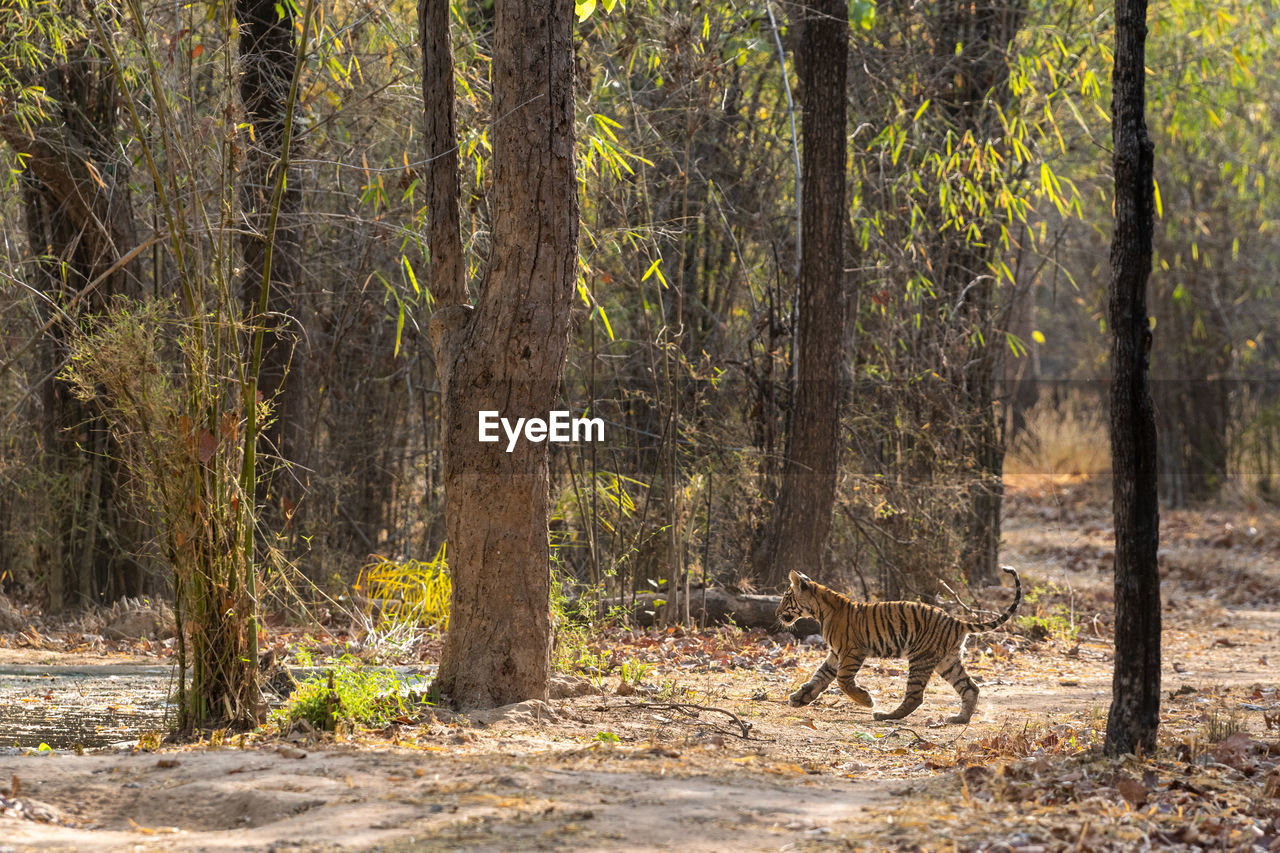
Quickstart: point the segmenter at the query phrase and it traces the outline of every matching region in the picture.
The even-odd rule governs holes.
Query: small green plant
[[[590,649],[591,627],[591,608],[581,606],[586,595],[578,598],[576,602],[572,601],[566,591],[568,587],[556,564],[556,556],[553,552],[553,574],[550,601],[554,634],[553,649],[553,668],[562,672],[575,672],[597,663]]]
[[[300,683],[285,705],[272,714],[282,730],[288,729],[295,721],[304,720],[316,730],[334,731],[341,726],[367,725],[380,726],[408,712],[401,690],[401,683],[394,673],[388,670],[365,667],[356,659],[343,655],[325,673],[312,676]]]
[[[612,666],[610,656],[608,652],[593,652],[583,649],[574,665],[575,670],[587,676],[597,691],[603,692],[605,679]]]
[[[593,740],[597,742],[608,744],[615,744],[620,743],[621,739],[617,734],[607,731],[599,731],[594,735]]]
[[[633,685],[638,685],[654,668],[652,664],[638,661],[631,659],[623,662],[620,669],[620,674],[623,682]]]
[[[1016,617],[1014,623],[1017,628],[1034,640],[1054,638],[1073,643],[1077,639],[1080,628],[1068,615],[1058,612],[1062,608],[1058,607],[1046,614],[1038,614]]]
[[[1048,597],[1064,591],[1059,585],[1029,584],[1024,596],[1024,604],[1029,605],[1036,605],[1034,612],[1018,616],[1013,619],[1013,625],[1034,640],[1057,639],[1064,642],[1076,642],[1080,629],[1080,625],[1076,618],[1073,603],[1051,602]]]
[[[673,679],[665,679],[659,687],[657,697],[659,701],[676,702],[688,699],[692,696],[692,689],[681,685]]]

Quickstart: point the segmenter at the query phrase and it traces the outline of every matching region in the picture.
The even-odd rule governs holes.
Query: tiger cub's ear
[[[790,571],[789,578],[792,587],[797,588],[805,591],[812,582],[805,574],[797,571]]]

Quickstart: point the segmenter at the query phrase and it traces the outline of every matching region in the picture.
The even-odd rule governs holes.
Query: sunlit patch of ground
[[[587,849],[776,850],[781,849],[1082,851],[1280,849],[1280,698],[1275,663],[1280,660],[1280,613],[1270,592],[1280,587],[1280,523],[1255,508],[1166,514],[1162,551],[1165,639],[1160,752],[1143,760],[1100,758],[1113,665],[1109,510],[1092,484],[1048,484],[1058,492],[1011,493],[1002,561],[1019,567],[1030,592],[1016,623],[970,640],[965,662],[983,687],[978,714],[969,726],[941,725],[958,705],[954,690],[935,679],[917,713],[896,724],[877,722],[834,690],[805,708],[790,708],[786,695],[820,663],[825,650],[756,633],[613,630],[595,640],[608,672],[559,686],[564,697],[487,714],[415,713],[386,729],[317,737],[254,735],[156,752],[0,756],[0,848],[90,850],[442,850]],[[897,705],[905,685],[903,661],[870,661],[859,678],[881,707]],[[974,592],[989,607],[1008,600],[1005,587]]]

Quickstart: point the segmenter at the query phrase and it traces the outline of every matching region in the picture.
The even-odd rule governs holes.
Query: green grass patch
[[[354,657],[343,656],[324,672],[313,675],[302,681],[284,706],[273,713],[273,718],[284,732],[301,719],[317,730],[332,731],[360,726],[381,727],[400,717],[408,716],[418,702],[409,700],[402,694],[402,681],[390,670],[366,667]]]

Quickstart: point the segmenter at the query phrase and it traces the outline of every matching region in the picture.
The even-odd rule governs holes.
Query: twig
[[[882,737],[886,738],[895,736],[902,732],[910,733],[917,741],[924,741],[925,739],[920,736],[920,734],[913,729],[905,726],[895,727],[889,732]]]
[[[939,578],[938,580],[939,584],[951,594],[958,604],[971,614],[978,612],[972,607],[961,599],[960,597],[943,579]]]
[[[765,740],[761,738],[754,738],[750,733],[752,724],[743,720],[735,713],[722,708],[685,703],[661,703],[642,702],[638,703],[627,703],[628,708],[642,708],[680,712],[696,719],[697,713],[703,711],[724,714],[733,720],[741,730],[741,734],[730,731],[724,733],[732,734],[746,740]]]
[[[921,743],[934,746],[944,751],[954,748],[961,738],[969,728],[971,724],[965,724],[957,735],[948,741],[943,742],[939,739],[926,739],[913,729],[908,727],[896,727],[884,735],[883,740],[903,732],[910,733],[915,739],[910,746],[914,746]]]

